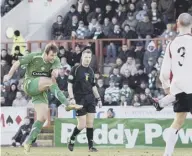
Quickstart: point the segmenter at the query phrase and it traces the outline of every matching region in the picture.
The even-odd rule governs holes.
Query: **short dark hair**
[[[20,31],[19,30],[15,30],[14,33],[15,36],[20,36]]]
[[[15,46],[15,50],[16,50],[20,51],[20,47],[19,46]]]
[[[45,52],[47,54],[49,54],[50,51],[53,51],[53,53],[58,53],[59,50],[56,44],[54,43],[50,43],[46,45],[44,53]]]
[[[92,54],[92,51],[90,49],[86,49],[81,53],[83,54],[87,53],[88,54]]]

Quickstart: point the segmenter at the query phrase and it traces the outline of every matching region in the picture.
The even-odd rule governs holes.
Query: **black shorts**
[[[95,98],[93,94],[90,94],[86,95],[82,95],[84,96],[80,95],[75,95],[75,99],[77,104],[82,105],[83,105],[83,108],[79,110],[76,111],[76,116],[82,116],[87,114],[88,113],[96,113],[96,103]]]
[[[174,105],[174,112],[191,112],[192,114],[192,94],[187,94],[183,92],[178,94],[177,93],[176,98],[177,101]]]

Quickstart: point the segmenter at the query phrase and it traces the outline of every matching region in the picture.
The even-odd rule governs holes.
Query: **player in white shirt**
[[[167,105],[174,103],[174,112],[177,114],[172,124],[169,129],[168,133],[168,137],[166,141],[166,145],[165,149],[164,156],[172,156],[174,149],[176,143],[178,138],[178,132],[181,128],[186,118],[188,112],[192,112],[192,69],[191,71],[192,65],[192,37],[191,33],[192,27],[192,16],[187,13],[182,13],[178,18],[177,24],[179,32],[179,35],[172,41],[167,45],[165,56],[162,64],[160,76],[160,81],[161,79],[163,89],[169,94],[158,102],[157,101],[155,106],[157,110],[160,110]]]

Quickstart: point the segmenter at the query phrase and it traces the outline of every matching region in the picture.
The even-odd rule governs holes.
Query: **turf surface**
[[[88,152],[87,148],[83,147],[78,147],[72,152],[69,151],[65,148],[48,147],[42,148],[43,147],[39,148],[33,147],[28,155],[29,156],[162,156],[163,154],[163,148],[151,148],[141,149],[133,148],[135,149],[113,148],[108,148],[98,147],[99,152],[95,153],[92,153]],[[25,154],[23,152],[23,148],[3,147],[1,149],[1,156],[25,156]],[[192,156],[192,148],[179,148],[175,150],[174,156]]]

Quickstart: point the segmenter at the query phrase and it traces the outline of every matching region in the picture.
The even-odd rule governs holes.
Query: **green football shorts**
[[[24,85],[24,90],[26,93],[27,94],[32,97],[32,103],[37,104],[45,103],[48,104],[48,100],[47,93],[46,91],[40,92],[39,89],[38,85],[39,83],[39,79],[41,78],[37,77],[39,78],[34,78],[25,80]]]

